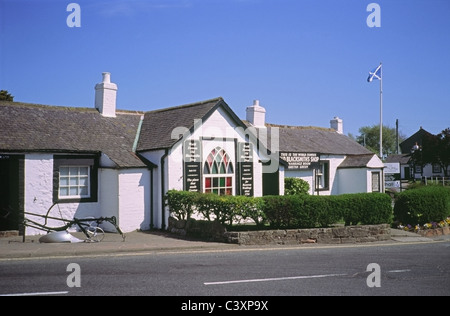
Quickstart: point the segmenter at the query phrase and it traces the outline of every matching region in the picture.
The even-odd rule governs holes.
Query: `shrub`
[[[391,199],[389,195],[382,193],[360,193],[358,194],[348,194],[337,197],[343,220],[345,221],[345,225],[356,225],[360,223],[364,225],[373,225],[386,223],[388,224],[392,222],[392,212]]]
[[[305,194],[309,194],[310,186],[308,182],[302,179],[298,178],[285,178],[285,195],[294,195]]]
[[[259,227],[264,226],[267,221],[273,229],[286,228],[313,228],[318,226],[327,227],[344,219],[346,225],[391,223],[392,212],[390,196],[380,193],[372,193],[350,194],[338,196],[312,196],[308,195],[266,196],[258,198],[239,196],[220,196],[213,194],[194,193],[181,191],[169,191],[166,198],[170,211],[171,216],[179,220],[189,220],[194,213],[200,214],[209,221],[216,221],[223,225],[231,225],[242,219],[252,219]]]
[[[192,215],[196,209],[198,193],[189,192],[183,191],[169,190],[166,196],[166,204],[169,208],[170,212],[170,216],[171,216],[179,220],[188,220]]]
[[[420,188],[401,192],[398,196],[394,209],[394,220],[406,225],[409,224],[414,225],[418,224],[421,225],[432,222],[438,222],[450,216],[450,190],[447,188],[436,186],[428,186]]]
[[[238,206],[240,211],[240,216],[244,219],[250,218],[255,222],[256,226],[260,227],[264,226],[267,220],[267,217],[263,210],[264,204],[264,200],[261,198],[253,198],[242,196],[235,197],[239,202]]]
[[[262,198],[264,202],[262,205],[262,211],[265,215],[271,227],[276,228],[283,228],[290,227],[293,223],[295,210],[294,201],[299,197],[295,196],[266,196]]]

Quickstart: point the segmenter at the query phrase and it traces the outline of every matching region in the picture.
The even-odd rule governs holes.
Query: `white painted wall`
[[[25,198],[24,196],[25,203],[24,207],[26,212],[28,212],[42,215],[46,215],[53,204],[53,154],[33,154],[25,154]],[[52,217],[68,219],[89,217],[93,216],[96,217],[101,216],[101,210],[100,203],[62,203],[54,206],[48,215]],[[46,234],[45,231],[33,228],[26,228],[26,235],[33,235]],[[52,227],[60,227],[64,225],[64,222],[57,220],[47,220],[47,226]],[[31,219],[44,225],[45,219],[28,215],[26,215]],[[101,174],[99,174],[99,187],[101,187],[102,179]]]
[[[349,168],[347,169],[338,169],[338,178],[339,194],[356,193],[360,193],[371,192],[368,189],[368,181],[371,181],[371,179],[368,179],[368,173],[369,171],[365,168]],[[370,187],[371,189],[371,182]]]
[[[225,149],[233,162],[235,170],[237,166],[235,156],[236,151],[235,144],[235,139],[239,142],[245,142],[245,132],[242,128],[238,128],[229,115],[221,107],[203,122],[200,122],[191,135],[180,141],[170,150],[170,154],[168,159],[169,163],[168,188],[170,189],[183,190],[184,185],[183,164],[183,159],[182,146],[185,141],[193,139],[196,140],[203,138],[202,147],[203,162],[213,148],[220,146]],[[253,146],[254,154],[254,196],[262,196],[263,187],[262,182],[262,165],[258,162],[260,158],[256,144]],[[149,155],[145,154],[146,158],[155,163],[155,161],[151,160]]]
[[[99,169],[99,197],[100,217],[111,217],[115,216],[119,220],[119,201],[118,197],[119,193],[119,184],[118,179],[119,171],[115,169]],[[115,227],[108,223],[104,223],[100,226],[107,231],[115,232]]]
[[[118,220],[119,226],[123,232],[129,232],[137,229],[148,230],[150,226],[150,171],[146,169],[129,169],[125,170],[120,170],[118,175],[119,189],[118,195],[119,205],[119,215]]]
[[[344,160],[346,156],[338,155],[321,155],[320,158],[321,161],[329,161],[329,190],[320,190],[319,195],[335,195],[339,194],[339,176],[337,172],[339,166]],[[316,195],[317,193],[316,188],[315,190],[316,184],[315,174],[314,170],[306,170],[302,171],[296,170],[285,170],[285,178],[300,178],[308,182],[310,186],[310,195]]]

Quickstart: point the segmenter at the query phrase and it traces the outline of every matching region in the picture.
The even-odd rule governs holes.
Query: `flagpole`
[[[383,159],[383,153],[382,146],[383,134],[382,130],[383,126],[383,97],[382,99],[383,91],[383,87],[382,83],[383,77],[383,72],[382,68],[381,68],[380,85],[380,143],[379,141],[380,146],[379,151],[380,149],[380,159]],[[380,61],[380,68],[381,66],[382,67],[382,63]]]

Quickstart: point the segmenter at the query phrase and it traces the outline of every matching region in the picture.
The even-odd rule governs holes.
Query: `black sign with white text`
[[[184,186],[186,191],[195,192],[201,192],[201,145],[200,141],[196,140],[190,140],[185,142],[184,147],[184,163],[185,181]]]
[[[288,164],[288,170],[308,170],[317,169],[320,159],[319,153],[302,153],[284,152],[280,152],[280,158]]]
[[[238,152],[238,156],[239,174],[240,176],[239,181],[240,185],[241,195],[252,197],[254,194],[254,184],[253,161],[253,148],[252,144],[248,143],[239,143]]]

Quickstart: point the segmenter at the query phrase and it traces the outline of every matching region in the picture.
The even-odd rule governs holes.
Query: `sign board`
[[[401,173],[400,168],[400,163],[385,163],[385,168],[384,170],[385,174],[399,174]]]
[[[395,189],[396,192],[398,190],[397,189],[401,188],[401,174],[400,163],[385,163],[385,170],[384,168],[385,176],[385,188],[388,189]]]
[[[184,161],[184,171],[185,175],[184,178],[185,180],[184,187],[186,191],[195,192],[201,192],[201,142],[198,140],[190,140],[185,142],[183,155]]]
[[[319,168],[320,155],[317,153],[302,153],[284,152],[280,152],[280,158],[288,164],[288,170],[310,170]]]
[[[385,181],[385,187],[386,189],[393,188],[400,188],[401,186],[401,181],[397,180],[399,181]]]
[[[250,143],[238,143],[238,154],[239,176],[239,182],[241,195],[252,197],[254,194],[254,189],[253,156],[253,145]]]

